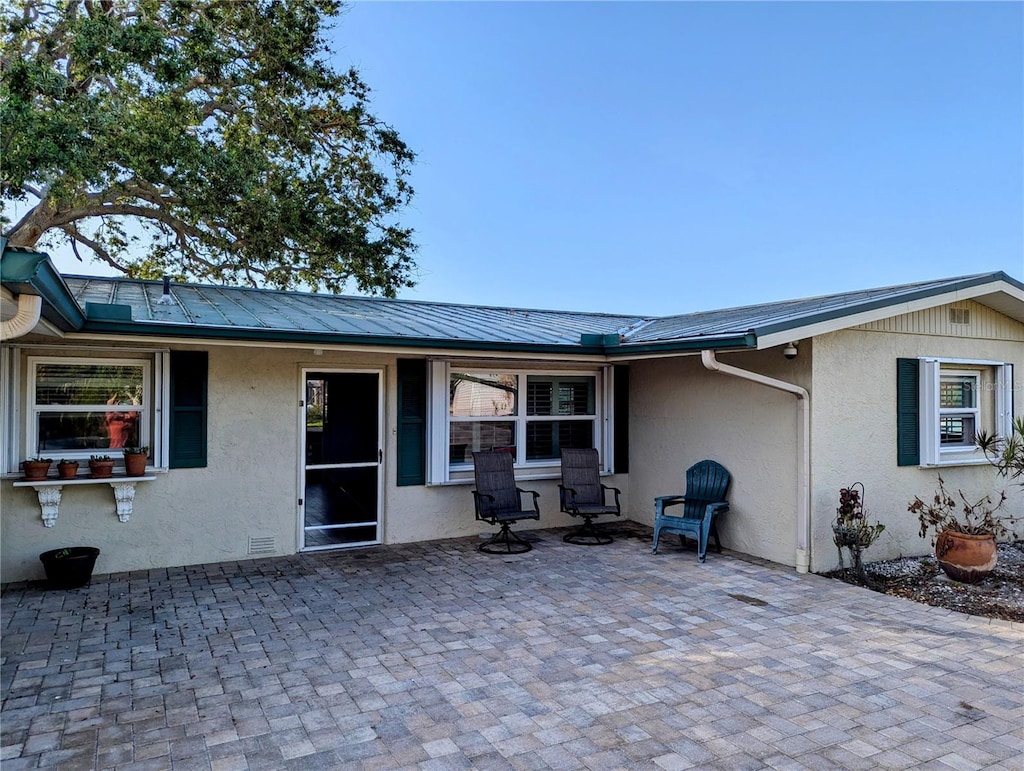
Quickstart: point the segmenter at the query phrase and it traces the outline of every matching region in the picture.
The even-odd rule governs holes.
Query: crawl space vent
[[[949,322],[952,324],[958,324],[963,325],[970,324],[970,308],[949,308]]]
[[[274,536],[262,537],[255,537],[249,536],[249,543],[248,554],[252,555],[269,554],[273,554],[277,552],[276,544],[276,540]]]

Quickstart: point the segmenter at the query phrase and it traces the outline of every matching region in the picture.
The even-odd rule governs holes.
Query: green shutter
[[[629,469],[629,367],[622,365],[617,365],[613,367],[614,388],[613,411],[612,419],[614,427],[613,469],[615,473],[628,473]]]
[[[898,466],[918,465],[920,461],[920,437],[919,392],[920,364],[918,359],[899,358],[897,362],[897,462]]]
[[[198,468],[207,466],[207,384],[208,356],[206,352],[172,351],[170,355],[170,441],[169,468]]]
[[[397,441],[397,486],[424,485],[426,480],[426,456],[427,362],[423,360],[399,359],[397,363],[397,390],[398,410]]]

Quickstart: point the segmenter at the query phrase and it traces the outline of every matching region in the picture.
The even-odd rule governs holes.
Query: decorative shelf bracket
[[[55,527],[61,501],[63,496],[63,487],[68,486],[107,484],[113,489],[116,513],[120,522],[128,523],[133,512],[136,483],[154,481],[154,476],[128,477],[98,479],[82,478],[68,480],[22,481],[14,482],[13,487],[31,487],[36,491],[44,527]]]
[[[135,482],[111,482],[110,484],[114,491],[116,512],[120,522],[127,523],[133,511],[133,506],[135,495]]]
[[[59,485],[54,487],[35,487],[40,507],[43,523],[45,527],[52,527],[55,525],[62,496],[62,489]]]

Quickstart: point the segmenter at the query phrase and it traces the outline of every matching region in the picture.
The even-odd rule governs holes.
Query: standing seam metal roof
[[[276,333],[310,336],[328,335],[416,342],[502,344],[530,346],[581,346],[581,335],[619,336],[618,350],[625,352],[629,347],[699,342],[708,337],[737,339],[804,326],[825,318],[834,318],[1002,280],[1024,291],[1024,285],[1003,273],[988,273],[779,302],[662,317],[519,309],[192,284],[172,285],[172,304],[159,304],[162,282],[117,278],[70,276],[63,277],[75,300],[84,308],[86,302],[126,305],[132,307],[132,326],[158,333],[161,326],[215,333],[229,329],[235,337],[250,331],[254,340]]]

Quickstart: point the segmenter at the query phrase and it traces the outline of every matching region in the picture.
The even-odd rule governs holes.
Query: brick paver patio
[[[22,584],[5,586],[2,597],[2,764],[4,771],[23,768],[214,769],[366,768],[485,769],[1021,768],[1024,755],[1024,630],[1018,625],[956,614],[728,554],[711,554],[703,566],[670,543],[652,556],[648,533],[639,528],[607,547],[564,545],[556,531],[540,531],[533,552],[506,558],[480,554],[471,539],[99,576],[85,589],[63,592]]]

